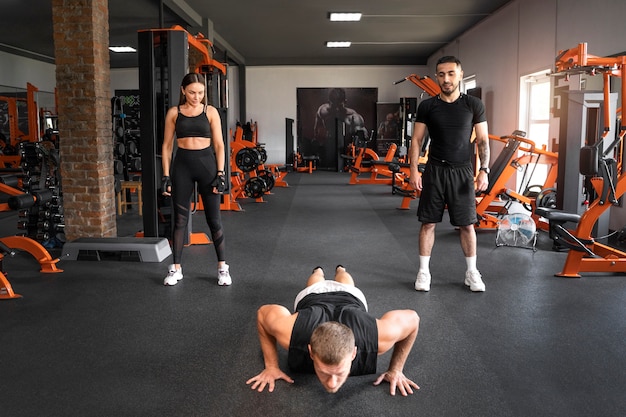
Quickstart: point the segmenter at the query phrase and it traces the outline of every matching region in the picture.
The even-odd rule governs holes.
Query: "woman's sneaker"
[[[169,271],[164,281],[164,285],[167,286],[172,286],[177,284],[179,280],[183,280],[182,268],[176,269],[174,264],[172,264],[171,266],[170,264],[168,271]]]
[[[218,268],[218,285],[223,286],[229,286],[233,283],[231,277],[229,273],[229,267],[226,263],[222,268]]]

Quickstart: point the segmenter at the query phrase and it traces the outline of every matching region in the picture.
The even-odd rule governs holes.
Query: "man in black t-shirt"
[[[276,380],[282,379],[293,384],[292,379],[279,368],[277,344],[288,351],[288,365],[293,372],[315,373],[327,392],[336,393],[350,375],[372,374],[376,372],[377,356],[393,349],[389,369],[377,378],[373,385],[378,385],[384,380],[390,382],[390,395],[395,395],[397,388],[404,397],[420,387],[403,375],[403,369],[418,332],[419,318],[414,310],[396,310],[387,312],[379,320],[369,314],[367,302],[362,292],[355,287],[353,279],[342,265],[336,267],[334,280],[326,280],[321,267],[315,268],[308,280],[307,285],[296,297],[293,314],[285,307],[273,304],[260,306],[257,315],[257,326],[266,369],[246,382],[261,393],[267,384],[269,393],[273,391]]]
[[[421,224],[419,239],[420,264],[415,284],[416,291],[429,291],[431,280],[429,264],[435,237],[435,225],[442,221],[444,210],[448,209],[451,223],[459,228],[461,245],[467,264],[464,283],[474,292],[485,292],[485,285],[476,266],[476,237],[474,225],[477,221],[475,196],[477,191],[487,190],[490,156],[488,130],[484,106],[480,99],[461,93],[460,85],[463,75],[460,61],[452,55],[440,58],[436,66],[436,75],[442,93],[420,103],[416,116],[410,151],[411,168],[410,181],[411,186],[421,192],[417,214]],[[418,171],[418,161],[426,131],[431,139],[427,163],[423,174]],[[474,180],[472,131],[474,132],[480,163],[479,175]]]

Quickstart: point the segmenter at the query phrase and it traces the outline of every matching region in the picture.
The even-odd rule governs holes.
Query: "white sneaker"
[[[482,280],[480,272],[477,270],[472,271],[466,271],[464,284],[467,286],[469,286],[471,291],[476,292],[485,292],[485,285]]]
[[[431,278],[431,274],[429,272],[419,270],[417,276],[415,283],[415,290],[420,291],[428,292],[430,289]]]
[[[226,263],[221,269],[218,269],[218,285],[223,286],[229,286],[232,284],[232,280],[230,275],[229,272],[229,267]]]
[[[168,271],[169,271],[164,281],[164,285],[167,286],[172,286],[177,284],[179,280],[183,280],[182,267],[177,270],[174,264],[173,264],[169,266]]]

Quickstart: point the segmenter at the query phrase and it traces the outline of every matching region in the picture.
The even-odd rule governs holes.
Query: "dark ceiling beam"
[[[213,29],[213,22],[209,19],[203,17],[199,14],[184,0],[162,0],[164,5],[168,7],[182,19],[186,21],[190,27],[204,34],[218,48],[226,53],[228,57],[236,63],[241,65],[245,65],[245,58]]]
[[[190,6],[183,0],[163,0],[163,4],[169,8],[181,18],[187,22],[190,26],[201,27],[203,23],[202,20],[202,16],[199,14]]]

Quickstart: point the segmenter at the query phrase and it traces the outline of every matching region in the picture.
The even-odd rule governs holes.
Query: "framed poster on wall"
[[[400,103],[377,103],[376,107],[377,111],[377,126],[374,150],[383,158],[392,143],[400,145],[402,130],[402,120]]]
[[[297,143],[299,151],[303,156],[314,155],[321,157],[317,168],[329,170],[339,170],[342,166],[341,155],[345,150],[346,146],[357,136],[370,140],[376,130],[376,105],[378,93],[377,88],[297,88]]]

